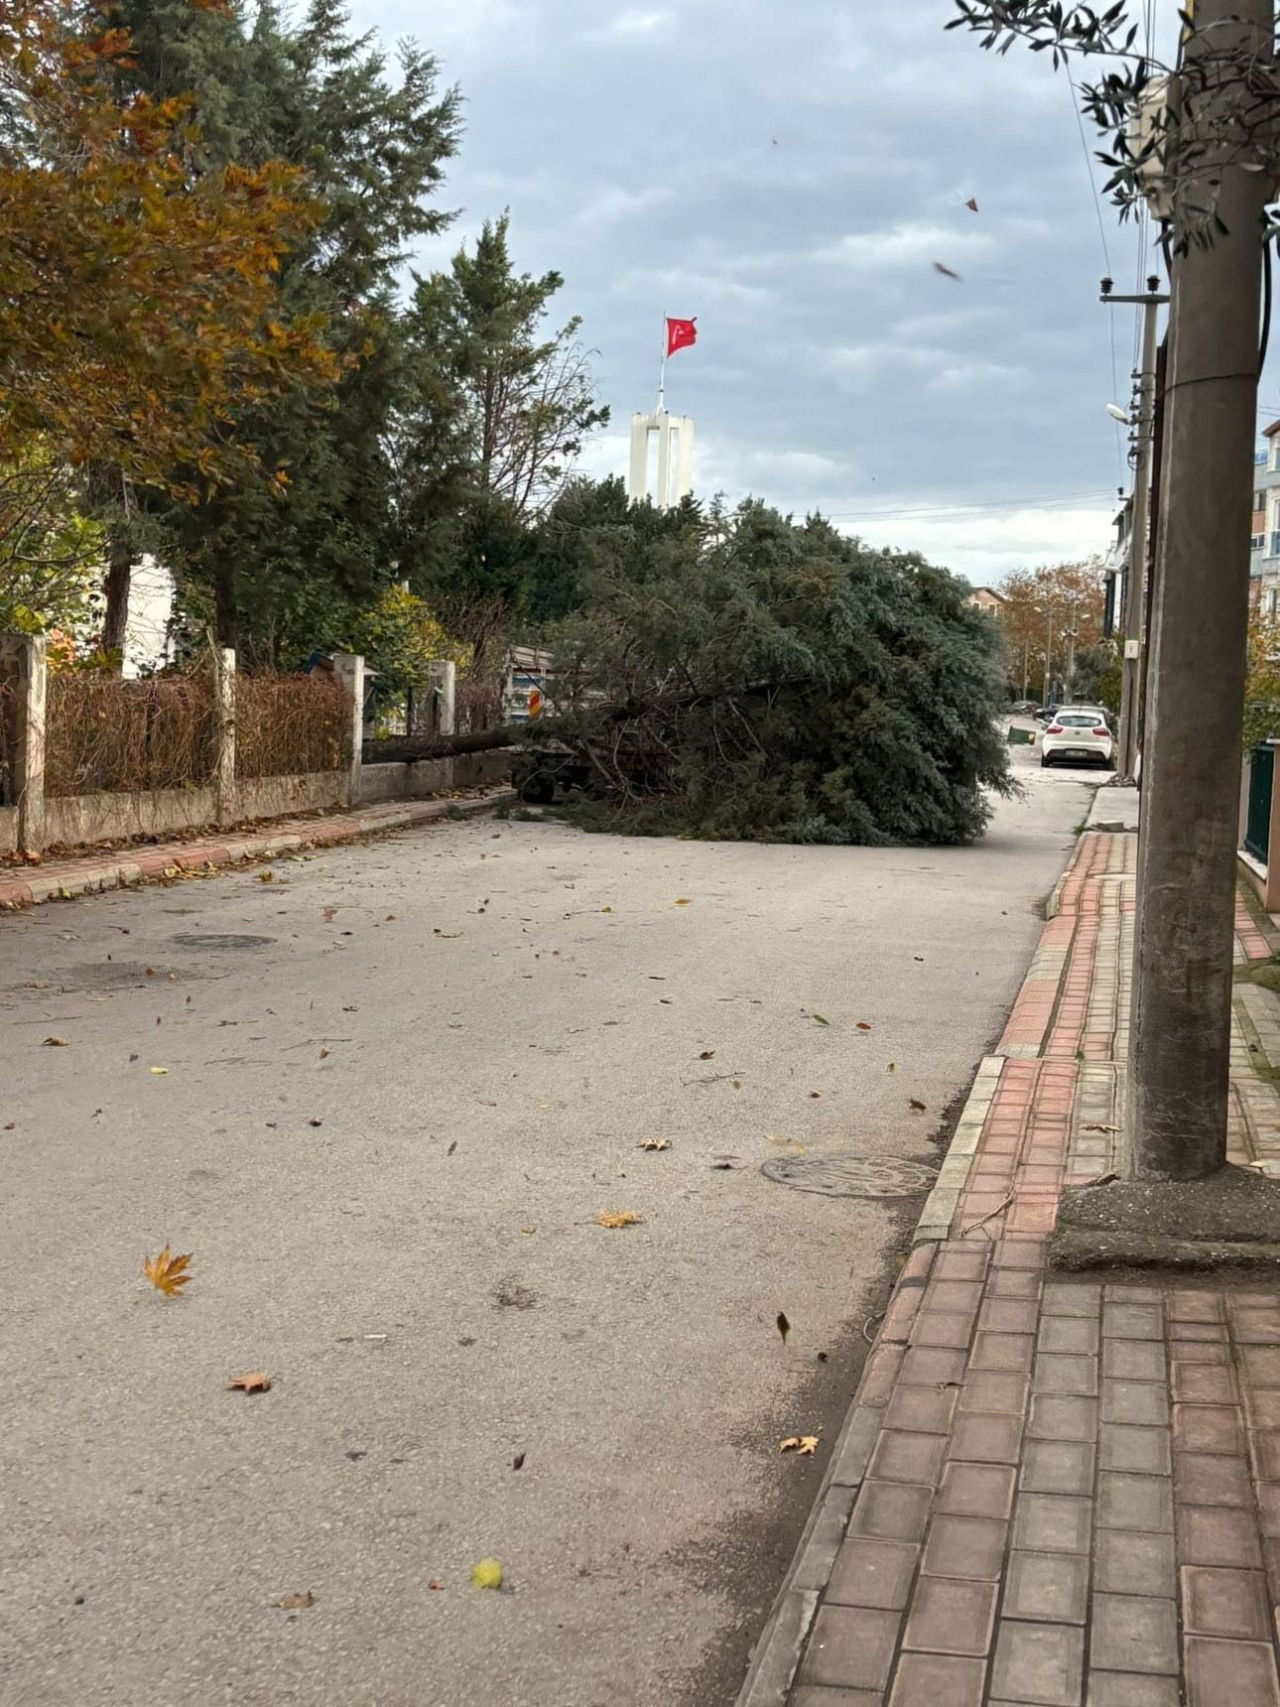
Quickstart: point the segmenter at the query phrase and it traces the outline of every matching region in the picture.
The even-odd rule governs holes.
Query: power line
[[[1080,141],[1086,174],[1092,197],[1106,276],[1113,276],[1105,224],[1079,102],[1077,87],[1068,68],[1066,76],[1070,100]],[[1118,396],[1120,390],[1114,318],[1109,314],[1107,318],[1113,396]],[[1125,472],[1125,463],[1120,432],[1117,424],[1114,434],[1118,473],[1123,481]]]

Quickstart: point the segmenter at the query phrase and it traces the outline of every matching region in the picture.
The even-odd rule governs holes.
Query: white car
[[[1060,761],[1071,763],[1099,763],[1109,768],[1113,761],[1113,739],[1104,715],[1097,708],[1081,707],[1063,707],[1045,728],[1041,737],[1041,767],[1047,767]]]

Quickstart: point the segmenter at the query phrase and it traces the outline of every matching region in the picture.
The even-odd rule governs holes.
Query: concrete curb
[[[0,877],[0,911],[17,911],[51,900],[64,900],[139,884],[146,880],[177,876],[185,871],[221,868],[248,862],[263,863],[306,849],[340,845],[392,830],[481,815],[518,799],[514,790],[502,789],[478,798],[414,802],[356,810],[348,816],[309,821],[292,820],[293,827],[208,841],[140,847],[110,855],[88,855],[80,860],[24,868]]]
[[[1002,1056],[984,1056],[979,1065],[934,1188],[926,1202],[912,1238],[913,1247],[895,1283],[881,1330],[854,1396],[790,1568],[751,1655],[748,1672],[734,1707],[784,1707],[821,1597],[840,1546],[882,1422],[886,1390],[877,1405],[867,1401],[868,1389],[883,1393],[883,1371],[876,1366],[881,1348],[900,1360],[938,1248],[946,1238],[1006,1061]]]
[[[882,1406],[859,1402],[867,1385],[873,1359],[869,1361],[832,1452],[825,1475],[789,1569],[752,1654],[748,1672],[735,1707],[784,1707],[817,1607],[845,1533],[882,1421]],[[877,1346],[906,1333],[933,1261],[934,1248],[921,1246],[912,1251],[897,1283]],[[911,1310],[890,1323],[901,1298],[910,1302]]]

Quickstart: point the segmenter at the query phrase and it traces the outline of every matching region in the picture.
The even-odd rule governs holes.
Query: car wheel
[[[1042,754],[1040,762],[1041,768],[1049,768],[1051,762],[1049,756]]]

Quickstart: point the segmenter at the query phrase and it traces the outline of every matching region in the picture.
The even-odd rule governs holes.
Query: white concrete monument
[[[632,415],[627,495],[633,502],[652,497],[658,509],[665,510],[678,504],[692,489],[694,423],[692,417],[671,415],[664,407],[651,414],[637,412]],[[650,482],[651,440],[657,436],[656,484]]]

